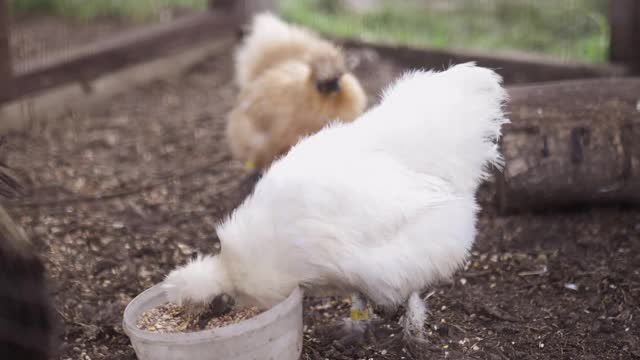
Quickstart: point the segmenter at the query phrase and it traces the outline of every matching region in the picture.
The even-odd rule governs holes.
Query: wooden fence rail
[[[12,96],[13,82],[13,75],[10,49],[8,1],[6,0],[0,0],[0,102],[4,99],[10,98]]]
[[[609,55],[610,61],[626,65],[633,69],[635,73],[640,73],[640,1],[636,0],[610,0],[609,5],[609,17],[611,30],[610,47],[610,51]]]

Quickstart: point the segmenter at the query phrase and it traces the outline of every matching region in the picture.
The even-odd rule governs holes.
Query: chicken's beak
[[[319,92],[325,94],[330,94],[334,92],[336,92],[340,90],[340,84],[339,84],[341,76],[339,76],[326,80],[321,80],[316,82],[316,87]]]

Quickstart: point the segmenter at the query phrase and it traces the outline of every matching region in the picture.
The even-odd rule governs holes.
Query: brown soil
[[[25,197],[8,206],[14,217],[25,227],[46,260],[55,307],[63,324],[60,359],[135,359],[134,352],[120,325],[125,305],[141,291],[162,280],[167,272],[196,254],[214,252],[219,247],[213,226],[245,197],[249,189],[241,167],[230,159],[223,129],[226,114],[235,97],[229,53],[218,54],[174,80],[157,82],[132,90],[85,114],[71,114],[51,122],[35,121],[28,132],[10,136],[3,156],[28,179]],[[640,211],[628,209],[585,209],[569,212],[498,217],[493,210],[492,186],[486,186],[479,192],[483,209],[478,223],[479,235],[467,267],[459,271],[451,283],[434,286],[428,301],[428,346],[418,350],[399,341],[397,321],[384,321],[375,325],[377,341],[345,348],[334,342],[320,329],[348,313],[348,303],[334,299],[308,299],[305,306],[305,337],[303,359],[429,359],[433,358],[472,359],[624,359],[640,357]],[[375,59],[361,66],[359,73],[372,95],[399,70]]]

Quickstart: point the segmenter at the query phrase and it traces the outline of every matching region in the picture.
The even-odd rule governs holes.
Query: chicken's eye
[[[328,80],[318,81],[316,84],[317,89],[322,93],[328,94],[339,90],[339,78],[336,77]]]

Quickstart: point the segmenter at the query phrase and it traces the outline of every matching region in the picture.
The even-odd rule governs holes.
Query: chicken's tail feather
[[[503,163],[497,143],[501,135],[501,126],[509,122],[502,110],[508,95],[502,85],[502,78],[492,70],[476,66],[472,62],[451,67],[443,72],[416,71],[407,73],[385,91],[381,105],[367,115],[379,130],[376,145],[391,153],[408,167],[415,171],[441,177],[449,182],[458,190],[474,190],[480,181],[488,176],[490,166],[501,168]],[[395,123],[389,127],[390,118]]]

